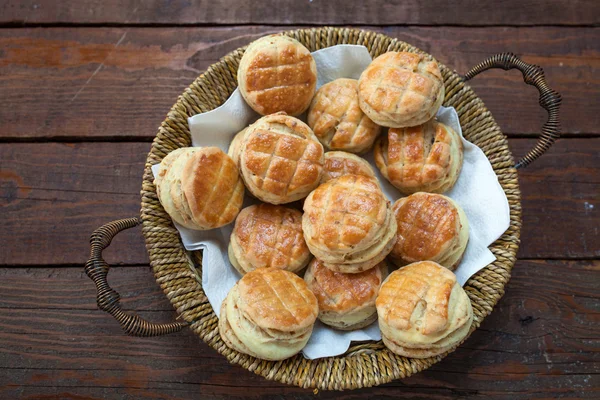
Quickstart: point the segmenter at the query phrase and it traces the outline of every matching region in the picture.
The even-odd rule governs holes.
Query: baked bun
[[[396,201],[392,208],[395,215],[398,229],[396,243],[390,254],[390,259],[399,267],[418,261],[433,261],[454,271],[460,262],[466,248],[469,238],[469,226],[467,218],[461,207],[451,199],[442,195],[419,192]]]
[[[358,89],[360,109],[375,123],[383,126],[398,128],[420,125],[431,119],[440,107],[444,98],[444,85],[441,73],[436,61],[430,59],[423,55],[406,52],[387,52],[374,59],[360,76]]]
[[[259,268],[243,276],[233,287],[222,304],[218,326],[221,337],[230,348],[255,357],[267,360],[281,360],[291,357],[303,349],[310,337],[318,312],[317,300],[304,281],[293,273],[275,268]]]
[[[306,197],[320,182],[323,166],[323,147],[318,141],[309,127],[301,121],[284,113],[278,113],[263,117],[247,128],[240,153],[239,166],[242,176],[247,187],[254,196],[263,201],[274,204],[280,204],[292,202]]]
[[[332,179],[335,179],[341,176],[352,174],[375,178],[375,174],[370,164],[364,159],[351,153],[339,151],[331,151],[324,154],[324,163],[323,174],[321,179],[321,183],[324,183]]]
[[[228,156],[232,159],[236,166],[239,166],[239,161],[240,153],[247,128],[245,128],[236,134],[230,144],[228,151]]]
[[[463,145],[459,134],[449,127],[435,120],[431,120],[422,125],[409,128],[390,129],[387,135],[382,136],[375,145],[374,156],[376,164],[384,177],[404,194],[410,194],[418,192],[444,193],[453,187],[461,171],[463,160]]]
[[[358,102],[358,80],[341,78],[323,85],[317,92],[311,103],[308,114],[308,124],[324,147],[331,150],[340,150],[359,154],[369,151],[382,128],[369,119],[360,108]]]
[[[380,285],[387,275],[387,266],[384,261],[369,270],[355,274],[348,274],[332,271],[323,265],[321,261],[315,258],[309,265],[305,274],[304,279],[310,289],[316,296],[319,307],[318,319],[325,324],[341,330],[353,330],[360,329],[369,325],[377,319],[377,314],[375,304]]]
[[[175,150],[164,158],[159,168],[155,181],[158,197],[165,210],[175,222],[188,228],[198,230],[207,230],[223,226],[233,222],[241,208],[244,195],[244,186],[237,169],[231,158],[216,147],[196,147]]]
[[[257,205],[253,205],[243,209],[238,215],[230,239],[228,251],[230,262],[242,275],[255,269],[265,267],[272,267],[297,272],[307,265],[311,256],[303,237],[302,226],[302,213],[295,209],[265,203]]]
[[[304,203],[304,213],[302,223],[305,240],[312,254],[321,260],[326,267],[336,272],[358,273],[372,268],[387,256],[395,243],[396,222],[389,203],[375,180],[364,176],[356,175],[345,175],[322,184],[307,197]]]
[[[376,302],[380,330],[384,344],[393,352],[403,356],[415,358],[425,358],[440,355],[454,348],[463,341],[469,332],[473,319],[473,313],[470,300],[452,272],[436,263],[429,261],[424,261],[411,264],[391,273],[381,287]]]
[[[315,93],[317,78],[316,64],[308,49],[295,39],[282,35],[271,35],[259,39],[251,43],[246,50],[239,64],[237,80],[240,92],[249,106],[261,115],[266,115],[281,111],[285,112],[290,115],[298,115],[304,112],[308,108]]]

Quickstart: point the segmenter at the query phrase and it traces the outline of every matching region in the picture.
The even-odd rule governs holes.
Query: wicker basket
[[[414,374],[441,360],[445,355],[423,359],[411,359],[396,355],[385,348],[381,341],[355,344],[344,355],[308,361],[301,354],[280,362],[264,361],[232,350],[225,345],[218,332],[217,318],[204,293],[201,284],[201,252],[188,253],[182,246],[178,232],[157,199],[151,167],[176,148],[191,145],[187,117],[209,111],[224,103],[237,86],[236,71],[245,47],[230,53],[200,76],[181,95],[160,127],[147,159],[142,184],[141,222],[151,265],[157,281],[178,313],[178,322],[167,324],[154,324],[122,311],[119,304],[119,295],[109,287],[106,279],[109,267],[102,258],[102,251],[119,231],[138,225],[141,219],[133,218],[111,222],[95,231],[91,238],[92,252],[85,271],[95,281],[98,291],[98,305],[117,319],[128,334],[143,336],[161,335],[177,331],[187,326],[231,362],[269,379],[306,388],[342,390],[374,386]],[[547,87],[542,69],[525,63],[507,52],[493,57],[475,67],[463,77],[441,64],[446,91],[444,105],[454,107],[459,115],[465,138],[480,147],[489,159],[507,196],[510,206],[510,227],[490,248],[497,260],[470,278],[464,287],[473,305],[474,317],[471,332],[477,328],[502,296],[516,259],[521,227],[521,208],[517,169],[526,166],[548,149],[559,135],[558,111],[561,96]],[[483,103],[465,82],[488,68],[518,69],[522,71],[526,83],[536,86],[540,92],[540,105],[548,111],[548,120],[534,149],[516,164],[508,147],[506,138]],[[402,41],[368,31],[343,28],[317,28],[285,32],[313,51],[338,44],[358,44],[366,46],[373,58],[387,51],[423,52]]]

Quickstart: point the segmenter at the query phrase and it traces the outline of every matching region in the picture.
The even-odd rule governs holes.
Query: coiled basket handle
[[[559,106],[560,108],[561,98],[560,94],[549,88],[544,75],[543,69],[539,66],[526,63],[511,53],[501,53],[491,57],[474,67],[464,75],[464,80],[468,81],[480,73],[489,69],[496,68],[500,68],[507,70],[516,68],[522,72],[524,78],[524,82],[537,88],[540,94],[539,103],[548,113],[548,117],[547,121],[542,128],[542,132],[535,146],[527,155],[517,162],[515,168],[525,167],[534,161],[549,149],[560,135]]]
[[[110,267],[102,257],[102,251],[109,246],[116,234],[122,231],[136,226],[140,224],[139,218],[128,218],[111,222],[102,226],[94,231],[90,239],[91,249],[90,259],[87,262],[85,268],[86,273],[95,283],[97,290],[97,303],[99,308],[113,316],[120,324],[124,331],[128,334],[134,336],[147,337],[163,335],[180,331],[186,324],[178,322],[163,324],[158,324],[149,322],[134,314],[127,313],[122,310],[119,302],[120,298],[119,294],[110,287],[107,281],[107,275]]]

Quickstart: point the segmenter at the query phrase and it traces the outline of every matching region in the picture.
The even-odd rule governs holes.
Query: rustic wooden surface
[[[494,52],[513,51],[525,60],[543,66],[551,87],[563,94],[563,137],[546,155],[519,173],[523,202],[522,246],[506,294],[491,315],[465,344],[439,364],[411,378],[374,388],[342,393],[346,398],[600,398],[600,99],[600,8],[595,1],[522,1],[478,2],[467,0],[451,7],[440,1],[394,1],[350,2],[337,0],[283,1],[269,5],[243,1],[138,0],[26,1],[1,0],[0,7],[0,208],[4,223],[0,233],[0,398],[62,399],[145,398],[335,398],[339,393],[311,391],[272,383],[230,364],[188,331],[154,339],[125,337],[116,322],[96,308],[94,287],[83,271],[91,231],[109,220],[137,215],[140,205],[139,193],[143,163],[157,127],[178,95],[202,70],[230,51],[263,34],[302,25],[358,25],[393,36],[424,49],[461,74]],[[507,135],[516,158],[531,148],[545,115],[537,103],[537,90],[524,84],[519,72],[489,71],[471,82]],[[125,310],[136,310],[149,320],[166,322],[174,319],[174,310],[152,277],[139,229],[120,234],[105,255],[114,267],[108,278],[121,295]]]

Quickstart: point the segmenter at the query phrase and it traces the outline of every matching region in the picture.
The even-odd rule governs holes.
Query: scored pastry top
[[[402,127],[419,125],[432,118],[443,101],[444,93],[443,79],[436,61],[429,59],[423,55],[406,52],[387,52],[376,58],[363,72],[359,80],[359,97],[361,109],[376,123],[390,127]]]
[[[458,211],[451,200],[441,195],[420,192],[398,200],[393,207],[398,227],[397,241],[392,252],[401,256],[405,261],[416,261],[432,259],[447,250],[458,239],[461,226]]]
[[[240,170],[249,190],[256,196],[264,201],[276,204],[298,200],[306,195],[320,183],[323,165],[323,148],[310,128],[300,120],[282,113],[277,113],[261,118],[247,129],[243,139],[239,162]]]
[[[328,268],[319,260],[315,258],[309,265],[305,278],[310,288],[318,299],[320,311],[347,312],[370,304],[374,304],[380,285],[387,275],[387,266],[384,261],[366,271],[354,274],[335,272]]]
[[[281,111],[285,112],[291,115],[298,115],[305,111],[309,106],[316,89],[317,75],[316,64],[309,50],[296,40],[284,35],[271,35],[259,39],[249,45],[241,59],[238,71],[238,84],[241,94],[249,105],[259,114],[266,115]]]
[[[353,79],[340,78],[326,84],[319,89],[312,101],[308,114],[308,124],[325,147],[332,150],[341,150],[356,153],[362,153],[370,149],[380,132],[381,128],[367,117],[360,108],[358,102],[358,81]]]
[[[431,120],[421,125],[407,128],[393,128],[389,130],[388,135],[381,137],[376,144],[374,152],[376,164],[384,176],[395,186],[405,193],[412,193],[422,190],[430,192],[442,192],[450,188],[458,177],[462,163],[462,143],[459,135],[449,127],[435,120]]]
[[[238,246],[241,252],[240,256],[251,265],[253,269],[261,267],[275,267],[293,271],[306,264],[310,255],[308,248],[304,240],[301,223],[302,219],[302,213],[295,209],[282,206],[262,203],[262,204],[249,206],[241,211],[237,218],[231,240]]]
[[[360,175],[375,178],[375,174],[372,167],[364,158],[354,155],[354,154],[341,151],[331,151],[324,154],[324,168],[321,183],[324,183],[332,179],[335,179],[345,175],[351,175],[349,174]]]
[[[448,327],[450,322],[449,315],[449,309],[457,305],[450,302],[451,294],[457,282],[455,276],[452,272],[436,263],[428,261],[424,261],[411,264],[391,273],[382,286],[376,302],[379,316],[388,326],[401,331],[416,330],[422,335],[433,335],[445,331]]]
[[[238,304],[244,314],[262,328],[279,330],[287,332],[309,327],[314,323],[318,314],[318,306],[316,297],[308,288],[305,281],[292,272],[274,268],[259,268],[244,275],[238,282],[238,288],[240,297]]]
[[[322,247],[332,250],[355,250],[371,240],[385,224],[388,210],[387,201],[376,181],[368,177],[357,175],[345,175],[322,184],[307,197],[304,206],[303,226],[305,235],[305,239],[317,247]]]

